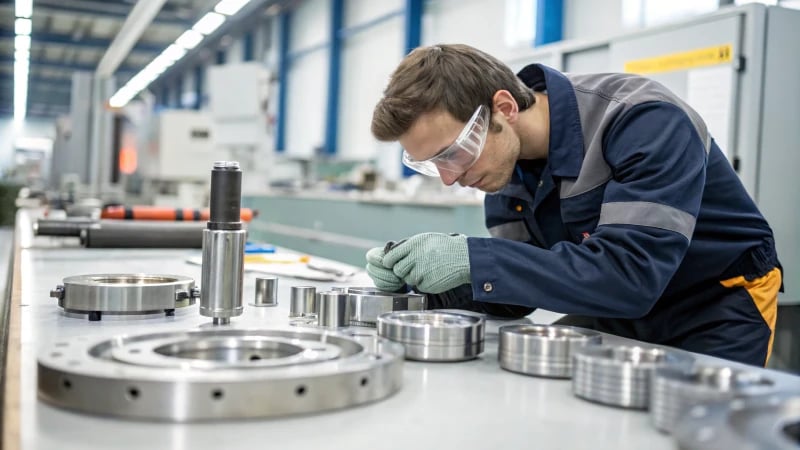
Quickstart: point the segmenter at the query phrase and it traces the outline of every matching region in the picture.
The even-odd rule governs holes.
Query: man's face
[[[439,170],[439,175],[445,185],[451,185],[457,182],[463,186],[473,187],[488,193],[498,192],[510,181],[519,153],[519,141],[508,123],[501,117],[497,117],[492,120],[501,125],[502,131],[496,132],[489,129],[483,150],[475,164],[462,173],[453,172],[448,170]],[[400,144],[414,160],[421,161],[431,158],[452,145],[464,128],[466,124],[457,120],[448,111],[436,110],[421,115],[406,133],[399,137]]]

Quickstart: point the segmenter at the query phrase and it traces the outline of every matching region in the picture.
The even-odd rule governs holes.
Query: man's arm
[[[701,201],[705,179],[706,153],[703,143],[685,113],[673,104],[652,102],[636,106],[625,113],[607,133],[605,158],[612,170],[612,180],[606,185],[599,224],[588,239],[579,244],[560,242],[548,250],[505,239],[468,238],[471,279],[475,301],[509,303],[537,307],[557,312],[607,317],[634,318],[644,316],[659,298],[680,264],[688,248]]]

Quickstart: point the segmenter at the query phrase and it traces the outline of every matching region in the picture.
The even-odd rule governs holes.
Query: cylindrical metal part
[[[672,433],[679,420],[686,415],[692,406],[716,401],[731,400],[736,397],[767,394],[775,389],[773,381],[754,370],[733,369],[729,367],[704,365],[697,365],[688,370],[678,367],[667,366],[658,368],[653,372],[650,407],[652,424],[659,430],[666,433]]]
[[[693,360],[691,357],[654,347],[616,345],[589,345],[578,350],[573,357],[574,371],[572,381],[572,390],[574,395],[598,403],[634,409],[647,409],[649,404],[651,375],[653,370],[660,366],[670,364],[679,365],[688,368]]]
[[[375,327],[379,316],[385,313],[395,311],[421,311],[426,309],[426,297],[420,294],[410,293],[395,293],[382,291],[373,287],[350,287],[347,291],[349,295],[350,307],[350,322],[352,326]]]
[[[242,306],[244,257],[246,238],[246,231],[242,229],[240,218],[241,188],[241,172],[238,162],[228,161],[220,161],[213,164],[210,200],[210,219],[203,234],[202,283],[200,310],[201,315],[214,318],[214,324],[224,324],[232,317],[241,315],[243,310]]]
[[[188,222],[140,221],[116,221],[110,220],[87,226],[79,232],[82,245],[88,248],[201,248],[203,224]]]
[[[313,314],[315,315],[319,312],[316,297],[316,288],[311,286],[294,286],[291,288],[290,303],[290,310],[289,317],[300,317]]]
[[[241,217],[240,213],[241,205],[241,194],[242,172],[237,161],[216,161],[212,170],[211,181],[210,210],[209,228],[212,228],[211,224],[220,224],[241,223]]]
[[[203,230],[203,247],[202,268],[200,314],[207,317],[218,318],[228,318],[241,315],[243,311],[242,303],[243,285],[243,259],[246,234],[246,230]]]
[[[406,351],[405,355],[406,359],[425,361],[462,361],[476,358],[484,349],[485,319],[478,315],[439,311],[395,311],[380,315],[377,320],[377,335],[403,344]]]
[[[262,277],[256,278],[255,295],[253,305],[256,306],[278,306],[277,294],[278,282],[278,277]]]
[[[33,225],[34,234],[41,236],[59,236],[66,237],[71,236],[80,237],[81,231],[98,222],[97,220],[86,218],[73,218],[71,219],[38,219]]]
[[[333,328],[345,327],[349,326],[350,321],[349,300],[348,294],[334,291],[316,293],[318,309],[318,325],[322,327]]]
[[[598,332],[573,327],[553,325],[511,325],[502,327],[498,330],[500,338],[498,356],[500,366],[504,369],[515,372],[529,375],[559,378],[570,378],[572,374],[572,355],[578,349],[589,344],[599,344],[602,338]]]

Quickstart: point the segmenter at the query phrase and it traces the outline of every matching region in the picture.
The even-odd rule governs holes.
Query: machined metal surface
[[[572,393],[581,398],[599,403],[633,409],[647,409],[649,404],[651,376],[654,369],[665,364],[681,365],[686,368],[691,364],[692,358],[679,353],[652,347],[634,346],[589,345],[578,350],[573,357],[574,368],[572,382]]]
[[[277,306],[278,304],[277,294],[278,284],[278,277],[260,277],[256,279],[254,299],[252,305],[255,306]]]
[[[88,225],[79,230],[81,244],[88,248],[200,248],[202,244],[202,225],[195,222],[136,221],[112,220],[102,220],[97,223]]]
[[[380,400],[399,390],[402,384],[403,346],[374,336],[362,337],[320,330],[298,329],[252,330],[224,328],[201,329],[106,338],[60,340],[45,348],[38,361],[38,397],[51,405],[80,412],[134,419],[186,421],[277,417],[338,409]]]
[[[346,327],[350,325],[349,299],[348,294],[333,291],[327,292],[316,293],[318,309],[318,325],[322,327],[331,328],[335,328]]]
[[[242,302],[243,288],[244,254],[247,232],[242,227],[240,214],[242,173],[237,161],[219,161],[214,163],[211,175],[210,206],[210,218],[203,232],[202,275],[201,284],[203,288],[200,303],[200,315],[211,317],[214,324],[226,324],[230,322],[230,318],[241,315],[243,310]]]
[[[405,346],[407,359],[423,361],[459,361],[473,359],[483,352],[485,332],[485,319],[479,316],[452,312],[432,311],[397,311],[381,314],[377,321],[377,334]]]
[[[662,432],[671,433],[678,422],[692,406],[708,402],[731,400],[736,397],[768,394],[774,390],[774,382],[763,374],[753,370],[734,369],[723,366],[696,365],[689,369],[672,366],[664,366],[655,369],[652,376],[650,411],[652,424]]]
[[[318,314],[318,308],[316,296],[316,288],[312,286],[292,286],[290,293],[290,310],[289,317],[292,318],[309,316]]]
[[[579,349],[590,344],[600,344],[602,338],[599,333],[589,330],[574,327],[554,325],[511,325],[500,327],[499,332],[499,344],[498,357],[501,368],[511,371],[529,375],[559,378],[570,378],[572,374],[572,355]]]
[[[200,294],[193,279],[187,276],[155,274],[89,274],[66,277],[63,282],[50,292],[50,296],[58,299],[59,306],[69,312],[88,313],[90,320],[99,320],[102,314],[123,314],[164,312],[171,316],[175,309],[193,304]]]
[[[375,327],[379,316],[385,313],[395,311],[421,311],[426,309],[426,297],[420,294],[410,293],[395,293],[382,291],[373,287],[350,287],[347,291],[349,295],[350,309],[350,324],[356,326]]]
[[[689,450],[735,449],[740,450],[796,450],[800,445],[800,391],[773,394],[739,398],[693,406],[677,425],[673,435],[680,449]]]

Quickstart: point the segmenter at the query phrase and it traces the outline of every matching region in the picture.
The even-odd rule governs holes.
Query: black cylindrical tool
[[[242,172],[237,161],[219,161],[214,163],[211,178],[210,209],[210,218],[208,224],[208,229],[241,229],[241,194]]]

